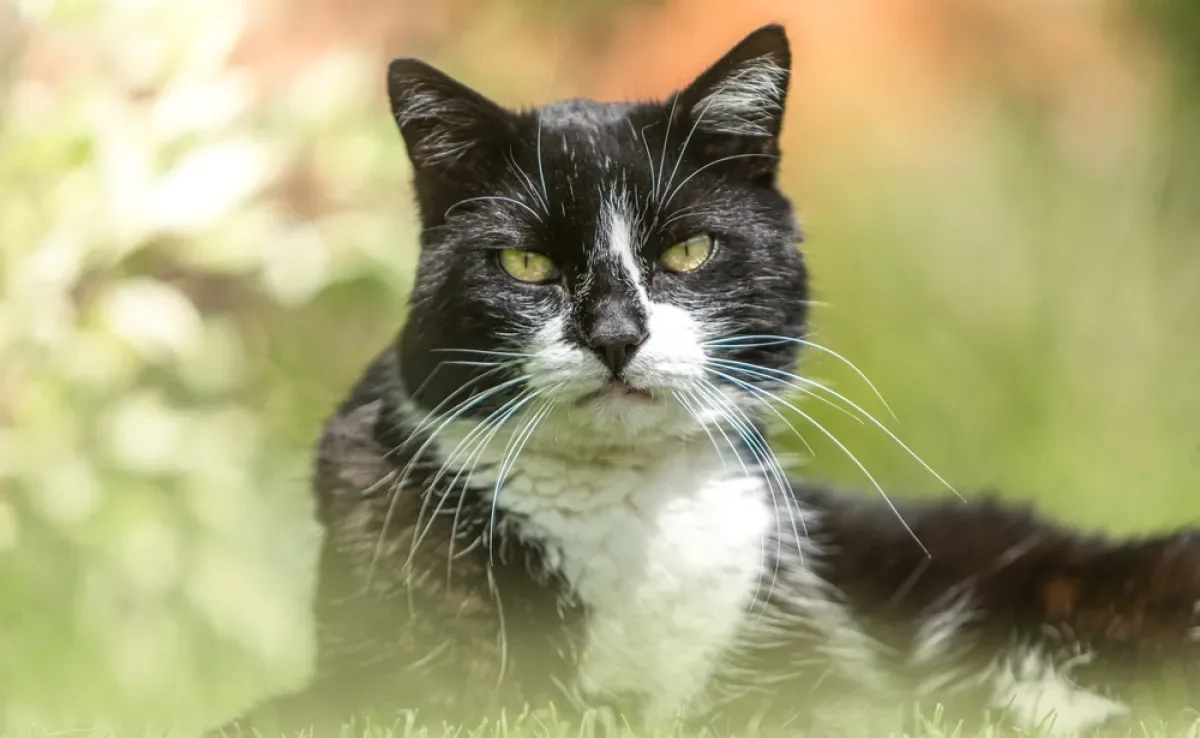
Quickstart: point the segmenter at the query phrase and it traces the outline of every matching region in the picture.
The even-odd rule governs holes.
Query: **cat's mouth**
[[[617,399],[638,402],[647,402],[653,400],[653,395],[647,390],[636,388],[620,379],[614,378],[605,383],[605,385],[582,396],[575,403],[579,405],[585,405],[610,399]]]

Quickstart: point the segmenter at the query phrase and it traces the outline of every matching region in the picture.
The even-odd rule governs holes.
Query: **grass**
[[[253,731],[226,732],[227,738],[597,738],[762,738],[779,738],[780,733],[749,725],[737,732],[678,728],[653,731],[639,730],[609,713],[591,710],[575,721],[560,720],[550,711],[501,718],[476,725],[444,725],[432,727],[420,723],[416,714],[406,712],[390,722],[365,720],[348,722],[336,729],[323,733],[307,730],[290,733],[273,733]],[[913,722],[915,727],[905,732],[888,732],[887,738],[1048,738],[1054,736],[1050,720],[1035,729],[1024,731],[1012,728],[1003,719],[985,720],[983,725],[969,729],[942,719],[936,708],[926,716],[919,715]],[[1079,738],[1176,738],[1200,729],[1199,718],[1195,723],[1187,725],[1146,722],[1116,729],[1101,729],[1080,734]],[[154,731],[139,732],[102,729],[86,729],[59,731],[29,728],[2,734],[7,738],[158,738],[185,733]],[[882,734],[860,738],[885,738]],[[803,738],[803,732],[787,733]],[[850,733],[846,738],[861,737]]]

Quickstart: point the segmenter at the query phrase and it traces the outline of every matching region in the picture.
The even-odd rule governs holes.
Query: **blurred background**
[[[315,541],[307,488],[311,448],[323,419],[403,319],[417,242],[404,149],[388,113],[382,71],[391,56],[420,55],[511,106],[579,94],[609,99],[667,94],[760,23],[787,24],[796,55],[785,141],[784,180],[805,221],[817,295],[816,339],[856,363],[884,393],[896,421],[854,373],[828,355],[810,354],[805,369],[883,419],[904,441],[967,496],[990,487],[1084,529],[1134,535],[1200,521],[1200,4],[1194,0],[573,0],[0,0],[0,703],[8,726],[136,725],[185,729],[232,714],[259,695],[303,681],[312,658],[307,603]],[[946,494],[934,478],[878,430],[811,402],[804,408],[833,431],[893,495]],[[856,465],[818,433],[807,433],[815,454],[799,460],[801,473],[861,490],[868,484]]]

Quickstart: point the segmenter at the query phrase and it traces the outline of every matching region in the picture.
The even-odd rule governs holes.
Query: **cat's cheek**
[[[607,369],[580,347],[568,339],[565,316],[557,315],[546,320],[534,332],[524,353],[529,356],[523,368],[529,377],[528,384],[533,389],[555,389],[600,386],[607,378]]]
[[[703,346],[710,333],[692,311],[673,304],[652,302],[648,306],[648,337],[634,356],[626,370],[627,379],[635,386],[648,389],[688,389],[704,378],[706,358]]]

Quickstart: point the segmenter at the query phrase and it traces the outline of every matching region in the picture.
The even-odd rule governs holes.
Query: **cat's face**
[[[402,377],[419,406],[469,418],[542,418],[593,438],[630,441],[701,431],[696,418],[735,414],[762,401],[761,388],[778,389],[804,328],[807,284],[792,207],[776,185],[779,137],[791,57],[783,30],[770,25],[749,36],[690,85],[664,101],[627,105],[568,100],[529,111],[507,111],[422,62],[398,59],[389,69],[390,100],[411,157],[423,228],[421,261],[410,314],[400,342]]]

